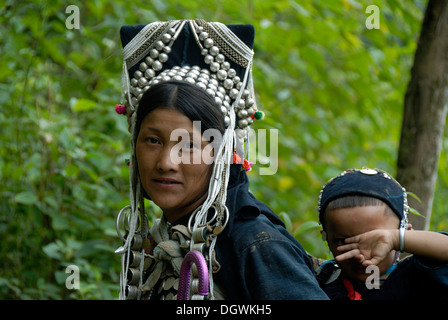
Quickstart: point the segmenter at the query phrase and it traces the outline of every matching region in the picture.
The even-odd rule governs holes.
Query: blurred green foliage
[[[129,137],[126,120],[114,112],[114,105],[120,102],[122,61],[119,28],[124,24],[144,24],[158,20],[197,18],[231,24],[252,23],[256,28],[254,80],[259,107],[266,112],[266,119],[253,125],[254,130],[279,128],[279,166],[275,175],[258,175],[257,165],[249,174],[253,193],[272,207],[286,223],[290,232],[315,256],[329,257],[328,250],[320,239],[315,206],[321,186],[344,169],[364,166],[382,168],[394,174],[404,97],[426,3],[422,1],[303,0],[177,1],[67,1],[51,0],[36,2],[7,0],[0,10],[0,106],[0,222],[1,246],[0,299],[116,299],[118,295],[119,257],[112,252],[121,244],[115,233],[115,215],[128,201],[128,171],[125,161],[129,152]],[[433,230],[448,229],[444,198],[448,195],[447,138],[442,152],[432,225]],[[371,4],[377,5],[381,11],[380,29],[367,30],[365,8]],[[77,265],[80,270],[80,290],[68,290],[65,285],[67,265]],[[66,7],[72,4],[80,8],[80,29],[67,30],[65,22],[67,18]],[[154,215],[160,213],[148,203]]]

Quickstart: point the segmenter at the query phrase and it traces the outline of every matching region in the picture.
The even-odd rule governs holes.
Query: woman
[[[127,232],[134,237],[122,237],[125,245],[117,251],[123,254],[123,265],[121,298],[175,299],[179,288],[179,273],[185,254],[190,251],[198,251],[206,258],[209,275],[209,293],[206,299],[327,299],[315,280],[310,261],[300,244],[288,234],[281,221],[266,205],[254,198],[248,190],[248,181],[244,168],[248,164],[235,150],[242,150],[247,138],[247,130],[256,111],[250,77],[252,59],[253,31],[252,26],[230,26],[197,20],[160,23],[122,29],[125,69],[133,78],[125,83],[126,106],[118,110],[128,116],[132,136],[131,147],[131,201]],[[148,229],[146,219],[143,196],[147,197],[162,209],[164,215]],[[197,281],[193,279],[192,292],[197,292]],[[192,299],[205,297],[193,294]],[[162,54],[169,53],[170,59]],[[117,220],[122,221],[123,213]]]

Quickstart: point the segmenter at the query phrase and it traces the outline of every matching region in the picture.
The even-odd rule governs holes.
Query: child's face
[[[331,210],[327,210],[325,216],[326,220],[327,238],[329,247],[334,256],[341,254],[336,248],[344,243],[344,239],[350,237],[357,235],[376,229],[398,229],[399,219],[392,214],[386,214],[386,206],[363,206],[361,207],[343,208]],[[366,268],[357,261],[351,259],[338,263],[344,275],[349,279],[360,282],[364,282],[372,274],[364,272]],[[392,251],[387,258],[378,265],[381,275],[393,264],[394,256],[394,251]]]

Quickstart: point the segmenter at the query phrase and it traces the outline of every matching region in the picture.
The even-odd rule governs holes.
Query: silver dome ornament
[[[236,99],[237,96],[239,92],[237,89],[234,88],[230,90],[229,94],[230,98],[235,99]]]
[[[210,54],[213,56],[217,56],[219,53],[219,48],[216,46],[212,46],[209,50]]]
[[[158,58],[159,54],[159,51],[157,49],[153,49],[151,50],[150,51],[150,56],[153,60],[154,59]]]
[[[204,47],[209,49],[210,48],[212,47],[214,42],[213,41],[211,38],[207,38],[204,42]]]
[[[166,33],[162,35],[162,39],[163,43],[167,44],[171,41],[172,37],[171,34],[167,33]]]
[[[233,88],[233,81],[230,79],[225,79],[223,83],[224,88],[229,90]]]
[[[217,54],[215,58],[216,62],[217,62],[221,64],[222,63],[225,61],[225,58],[223,54],[218,54],[218,56]]]
[[[221,108],[221,112],[223,115],[227,115],[228,111],[226,107],[224,106],[226,105],[222,105]]]
[[[209,35],[208,34],[208,33],[203,31],[201,32],[200,32],[199,36],[198,36],[201,41],[203,41],[207,39]]]
[[[158,51],[162,51],[164,49],[165,45],[163,42],[163,41],[160,40],[155,43],[155,47]]]
[[[238,113],[238,117],[241,118],[246,118],[248,114],[246,110],[242,109],[243,110],[239,110]]]
[[[150,56],[147,56],[145,59],[145,63],[146,63],[148,67],[151,66],[154,61]]]
[[[225,70],[221,69],[217,71],[217,77],[219,80],[224,81],[227,77],[227,72]]]
[[[228,74],[229,79],[230,78],[234,78],[236,76],[236,72],[235,69],[231,68],[227,70]]]
[[[163,52],[167,54],[171,53],[171,48],[172,47],[166,46],[163,48]]]
[[[217,72],[220,68],[220,64],[216,62],[212,62],[210,65],[210,70],[213,72]]]
[[[207,54],[204,59],[204,62],[207,64],[211,64],[214,60],[213,56],[212,56],[208,54]]]
[[[155,71],[153,69],[149,68],[145,71],[144,75],[148,80],[152,79],[155,75]]]
[[[157,60],[155,60],[152,65],[152,67],[155,71],[159,71],[161,70],[163,66],[161,62]]]
[[[140,71],[144,73],[149,67],[148,66],[145,62],[141,62],[143,63],[140,63],[139,68]]]
[[[139,79],[143,76],[143,73],[140,71],[138,70],[134,72],[134,78],[138,80]]]
[[[168,59],[168,55],[165,53],[160,53],[158,57],[158,60],[163,63],[167,61]]]

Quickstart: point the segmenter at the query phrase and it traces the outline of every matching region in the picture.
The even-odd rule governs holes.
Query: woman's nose
[[[165,146],[161,151],[158,156],[157,163],[157,169],[160,171],[176,171],[178,168],[179,162],[173,149],[171,146]]]

